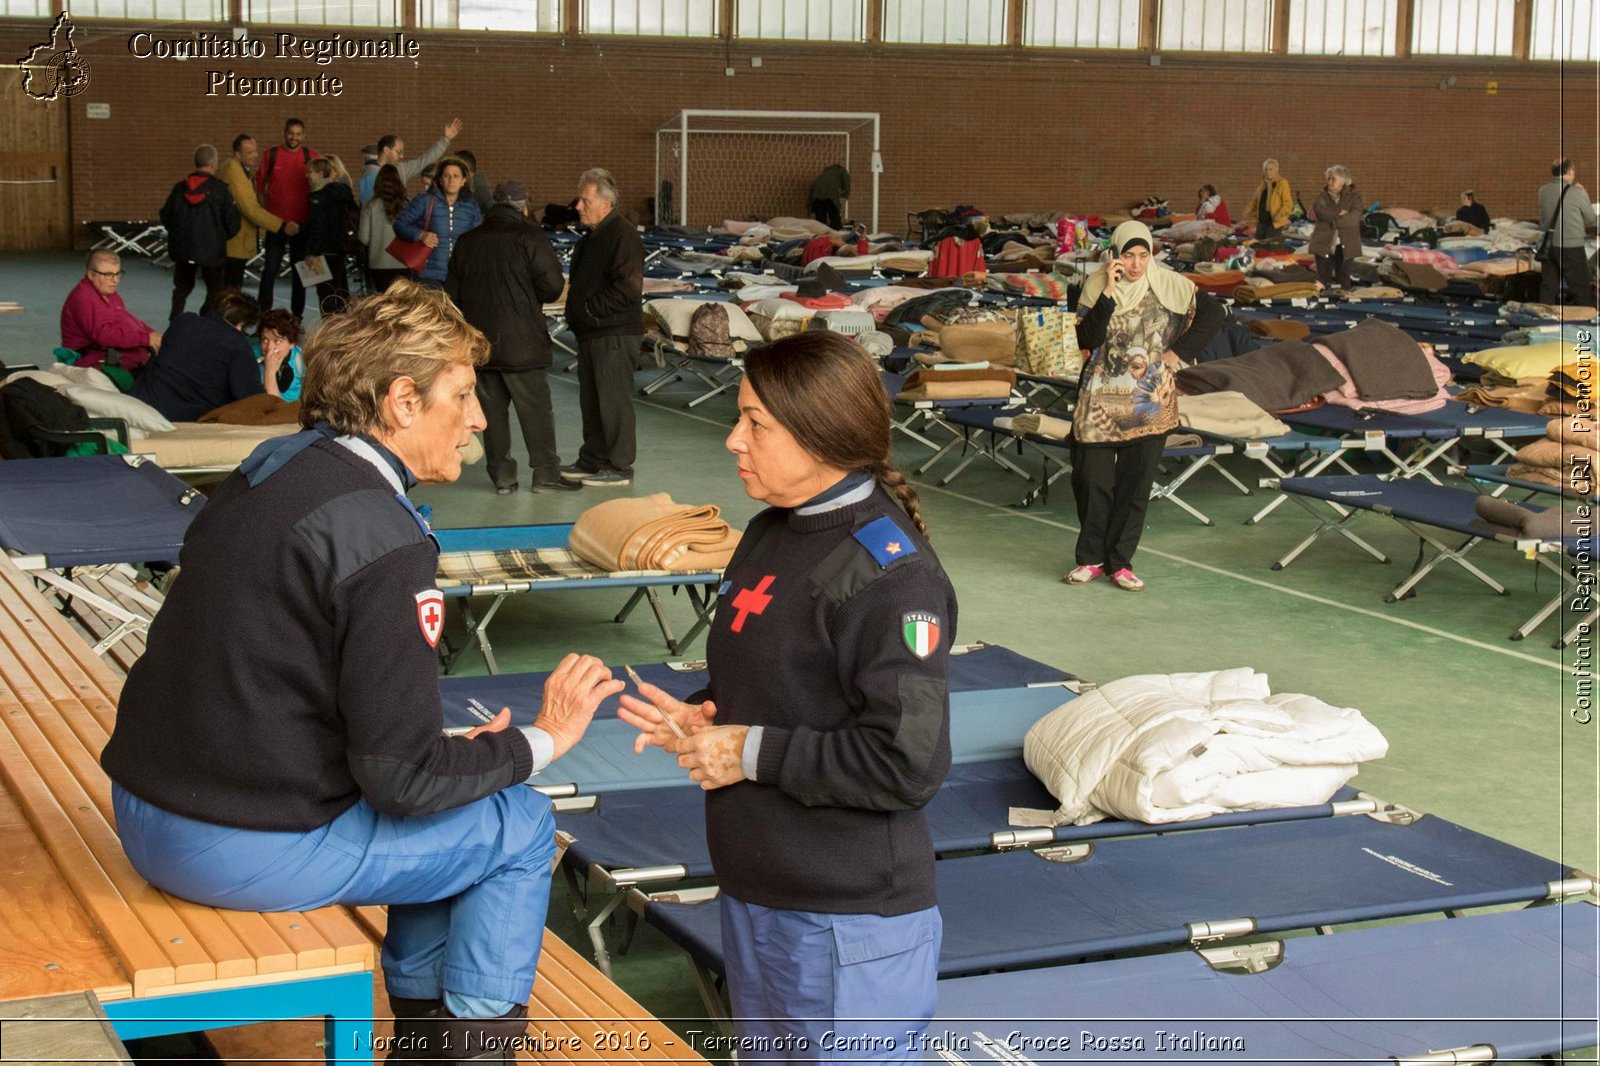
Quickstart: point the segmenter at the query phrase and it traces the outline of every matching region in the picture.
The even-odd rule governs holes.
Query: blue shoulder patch
[[[882,569],[900,559],[917,553],[917,547],[913,541],[891,517],[883,516],[856,530],[853,536],[874,559]]]

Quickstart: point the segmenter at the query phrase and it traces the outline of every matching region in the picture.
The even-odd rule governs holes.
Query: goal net
[[[808,193],[813,180],[830,164],[842,164],[851,174],[851,192],[842,214],[877,230],[879,116],[875,113],[685,110],[656,130],[657,221],[697,227],[716,225],[726,219],[783,216],[808,217]],[[663,182],[671,183],[670,193],[663,196]]]

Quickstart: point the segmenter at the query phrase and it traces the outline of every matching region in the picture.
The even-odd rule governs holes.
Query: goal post
[[[855,218],[869,222],[872,232],[879,228],[879,189],[881,170],[880,113],[685,109],[656,130],[654,195],[658,198],[657,221],[698,226],[751,215],[807,215],[807,192],[822,168],[838,162],[850,171]],[[673,183],[670,212],[662,212],[659,200],[664,180]]]

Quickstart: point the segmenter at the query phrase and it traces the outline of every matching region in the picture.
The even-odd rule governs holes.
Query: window
[[[52,14],[50,0],[0,0],[0,17],[15,18],[49,18]]]
[[[718,10],[716,0],[584,0],[583,32],[593,34],[705,37],[714,36],[718,30]],[[499,0],[509,3],[515,0]]]
[[[228,19],[226,0],[81,0],[65,5],[73,18],[112,18],[122,20],[161,21],[223,22]],[[41,0],[42,13],[49,14],[50,0]],[[30,5],[24,0],[24,15]],[[9,5],[16,0],[5,0]]]
[[[561,0],[417,0],[417,16],[419,28],[449,30],[500,30],[542,32],[561,32]]]
[[[1595,0],[1534,0],[1532,36],[1529,58],[1543,60],[1563,60],[1575,62],[1590,62],[1600,59],[1600,44],[1596,41],[1600,30],[1600,3]]]
[[[864,40],[864,0],[738,0],[736,33],[739,37],[801,40],[852,41]]]
[[[1133,49],[1139,47],[1140,0],[1026,0],[1024,44],[1034,46],[1113,49]]]
[[[1290,4],[1288,51],[1292,53],[1355,56],[1388,56],[1396,53],[1397,0],[1295,0]]]
[[[400,26],[399,0],[244,0],[244,17],[247,22],[267,24],[349,26]]]
[[[1477,55],[1508,56],[1512,54],[1516,0],[1413,0],[1412,53],[1420,55]]]
[[[899,43],[998,45],[1006,42],[1006,0],[885,0],[883,38],[886,42]]]
[[[1264,52],[1270,50],[1274,0],[1163,0],[1160,11],[1159,47],[1163,50],[1182,50],[1224,52]]]

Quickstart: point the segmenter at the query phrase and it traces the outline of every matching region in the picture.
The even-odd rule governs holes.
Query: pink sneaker
[[[1121,568],[1111,576],[1111,580],[1117,587],[1129,591],[1144,591],[1145,583],[1135,575],[1130,568]]]
[[[1096,564],[1085,564],[1077,567],[1063,577],[1062,582],[1071,585],[1084,584],[1101,576],[1105,573],[1103,566]]]

